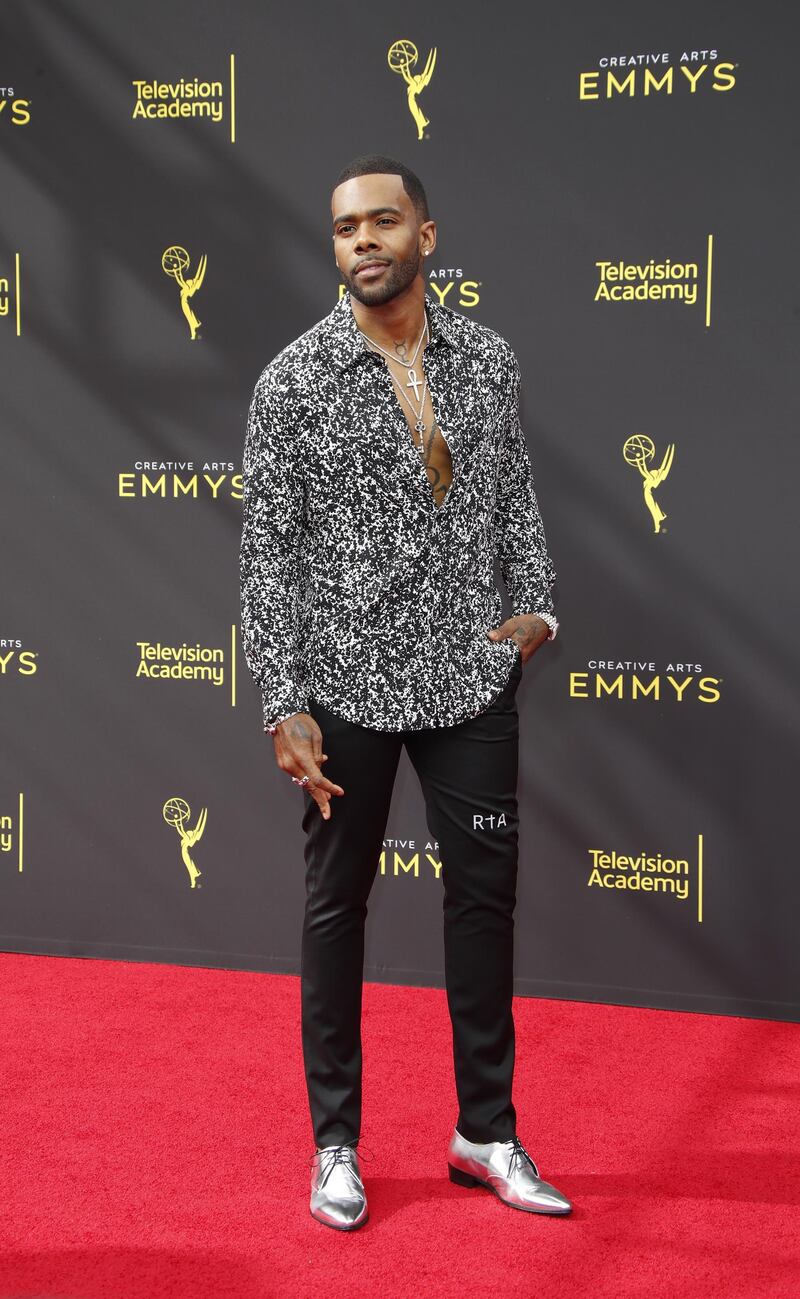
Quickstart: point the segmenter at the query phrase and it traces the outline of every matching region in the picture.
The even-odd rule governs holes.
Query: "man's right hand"
[[[325,820],[330,818],[330,796],[334,794],[340,796],[344,794],[344,790],[326,778],[320,770],[320,765],[329,756],[322,751],[322,733],[315,719],[307,713],[297,713],[281,722],[273,736],[277,764],[281,770],[299,778],[308,776],[308,782],[304,787],[316,801]]]

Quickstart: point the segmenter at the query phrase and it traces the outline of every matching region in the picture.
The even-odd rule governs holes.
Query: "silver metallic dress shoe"
[[[572,1203],[554,1187],[540,1178],[537,1168],[517,1136],[507,1141],[482,1144],[469,1142],[455,1129],[448,1152],[449,1176],[451,1181],[458,1185],[467,1187],[482,1186],[494,1192],[503,1203],[523,1211],[554,1215],[565,1215],[572,1211]]]
[[[313,1217],[327,1226],[344,1231],[355,1230],[367,1221],[368,1213],[364,1186],[360,1176],[358,1158],[355,1148],[348,1145],[326,1147],[316,1151],[312,1161],[313,1167],[311,1183],[310,1213]]]

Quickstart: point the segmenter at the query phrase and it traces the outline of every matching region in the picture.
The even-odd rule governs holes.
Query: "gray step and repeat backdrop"
[[[800,1010],[795,835],[797,609],[791,559],[796,509],[796,194],[793,6],[708,3],[407,3],[400,18],[364,4],[119,0],[5,0],[0,58],[2,169],[0,328],[3,368],[0,846],[1,943],[5,950],[296,972],[303,891],[301,795],[275,767],[239,642],[238,567],[244,422],[256,376],[275,353],[329,311],[339,292],[330,239],[329,191],[340,168],[359,152],[384,151],[408,162],[426,183],[440,235],[429,295],[506,335],[522,363],[525,424],[558,581],[559,638],[528,665],[522,684],[521,877],[516,927],[519,993],[794,1019]],[[366,974],[381,981],[441,983],[441,868],[412,772],[403,759],[372,900]]]

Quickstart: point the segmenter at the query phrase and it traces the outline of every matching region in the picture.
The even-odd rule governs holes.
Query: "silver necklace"
[[[415,400],[419,401],[419,388],[423,386],[423,394],[422,405],[419,412],[414,412],[412,405],[411,409],[419,422],[424,404],[424,387],[423,382],[416,373],[415,364],[423,338],[428,336],[428,323],[427,314],[424,310],[424,325],[416,345],[411,361],[406,361],[384,348],[359,329],[360,332],[367,342],[390,359],[406,368],[409,376],[406,388],[413,388]]]
[[[427,378],[424,378],[422,385],[422,398],[420,403],[419,410],[415,410],[411,400],[404,391],[390,370],[390,375],[400,396],[406,401],[416,421],[414,427],[420,436],[419,450],[424,455],[425,450],[423,436],[422,436],[428,427],[422,419],[425,403],[427,390]]]

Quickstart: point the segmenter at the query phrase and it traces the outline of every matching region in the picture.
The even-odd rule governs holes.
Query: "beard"
[[[368,306],[383,305],[396,297],[411,285],[419,272],[421,264],[421,255],[419,249],[415,249],[407,260],[401,261],[392,260],[387,267],[383,280],[374,286],[367,283],[361,284],[359,275],[349,275],[342,271],[342,277],[349,292],[362,304]]]

